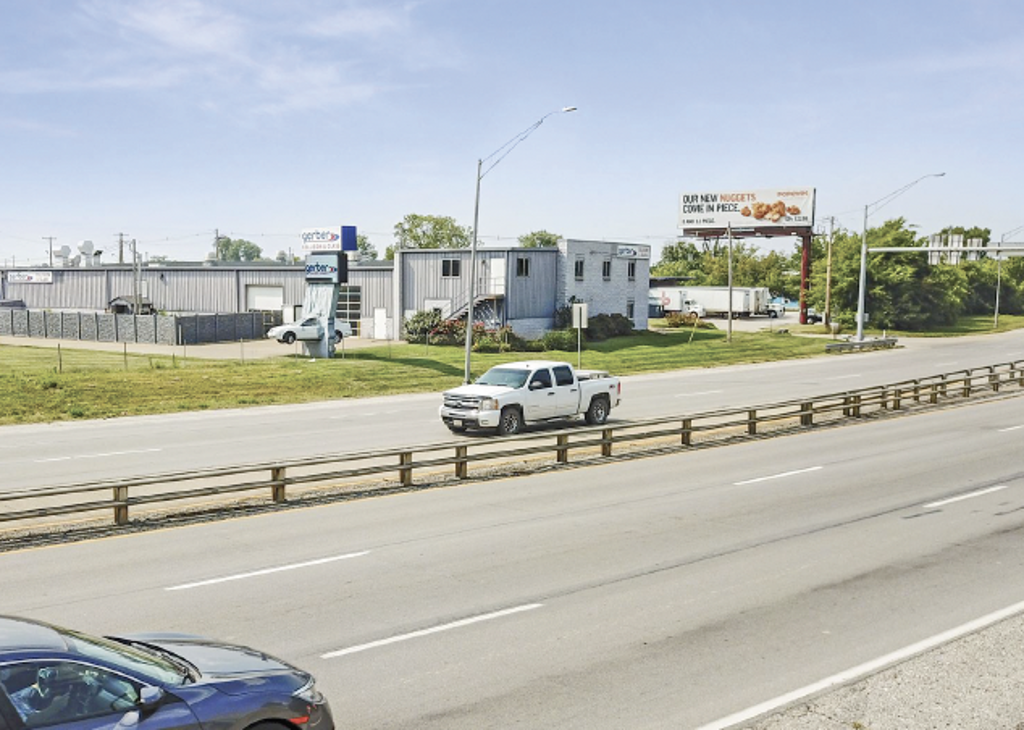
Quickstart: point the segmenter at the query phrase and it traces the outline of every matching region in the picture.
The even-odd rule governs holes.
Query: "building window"
[[[530,274],[530,259],[526,257],[517,257],[516,275],[520,277],[528,277]]]
[[[628,279],[633,282],[636,278],[636,261],[629,261],[627,264]]]
[[[626,317],[631,320],[633,320],[635,316],[635,300],[631,299],[627,299],[626,304]]]
[[[457,259],[442,259],[442,277],[460,277],[461,273],[461,260]]]
[[[611,279],[611,260],[604,260],[602,263],[602,275],[603,279],[607,281]]]
[[[577,257],[575,261],[574,266],[575,279],[581,282],[584,278],[584,261],[583,257]]]

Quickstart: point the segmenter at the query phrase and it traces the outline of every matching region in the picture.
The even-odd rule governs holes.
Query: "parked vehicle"
[[[819,323],[823,321],[823,316],[819,313],[813,308],[808,308],[806,312],[806,323],[811,324]]]
[[[772,306],[770,292],[766,287],[732,287],[732,306],[730,307],[729,287],[721,286],[705,286],[703,287],[664,287],[649,290],[649,300],[651,304],[659,304],[664,312],[687,312],[698,311],[700,317],[727,317],[731,311],[733,317],[747,317],[757,315],[777,317],[783,309]]]
[[[605,423],[612,409],[620,404],[621,386],[619,379],[603,371],[575,370],[569,363],[550,361],[524,361],[509,363],[491,368],[472,384],[461,386],[445,392],[438,414],[452,432],[462,432],[468,429],[495,429],[498,434],[507,435],[518,433],[526,423],[572,418],[582,415],[588,424],[595,425]]]
[[[334,730],[330,708],[311,675],[269,655],[249,648],[181,634],[153,634],[101,638],[23,618],[0,616],[0,726],[18,730],[47,727],[86,730],[132,728],[147,730],[220,728],[224,730]]]
[[[287,344],[293,344],[296,340],[305,341],[317,341],[323,338],[323,329],[318,317],[308,317],[297,323],[288,323],[271,328],[267,333],[267,338],[276,339],[280,342]],[[347,322],[337,322],[335,328],[335,340],[339,341],[346,337],[352,336],[351,324]]]

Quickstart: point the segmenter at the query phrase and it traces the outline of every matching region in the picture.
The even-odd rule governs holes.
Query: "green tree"
[[[471,228],[458,225],[453,217],[409,214],[394,227],[395,244],[387,248],[385,258],[389,260],[394,259],[394,249],[426,249],[449,248],[466,248],[470,245]]]
[[[357,236],[358,259],[362,261],[372,261],[377,259],[378,253],[376,249],[365,234],[359,233]]]
[[[217,239],[217,254],[218,260],[225,261],[245,261],[249,262],[259,260],[262,255],[262,250],[259,246],[252,242],[244,239],[233,239],[223,236]]]
[[[561,237],[557,234],[551,233],[545,230],[539,230],[517,237],[522,248],[556,247]]]

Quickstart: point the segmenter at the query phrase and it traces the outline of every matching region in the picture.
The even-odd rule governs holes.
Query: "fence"
[[[287,502],[287,488],[383,474],[397,474],[398,487],[413,487],[415,471],[450,469],[455,480],[468,479],[470,465],[497,461],[523,463],[520,457],[553,454],[556,463],[569,463],[570,453],[588,451],[598,458],[611,458],[616,445],[659,441],[658,448],[686,449],[694,447],[697,440],[757,436],[771,427],[809,428],[828,419],[858,418],[882,412],[898,412],[974,396],[990,396],[1015,387],[1015,395],[1024,395],[1024,369],[1018,361],[855,390],[762,405],[670,416],[513,437],[486,439],[463,439],[394,448],[161,474],[134,478],[39,488],[0,494],[0,523],[106,510],[110,510],[115,524],[128,524],[131,507],[264,490],[275,503]],[[28,501],[45,502],[43,506],[5,511]],[[195,483],[187,488],[153,492],[150,488]],[[66,504],[66,498],[85,495],[83,500]]]
[[[109,342],[149,343],[171,345],[185,345],[231,341],[261,339],[270,327],[281,323],[281,312],[254,312],[219,314],[173,315],[142,315],[15,309],[0,309],[0,336],[15,336]]]

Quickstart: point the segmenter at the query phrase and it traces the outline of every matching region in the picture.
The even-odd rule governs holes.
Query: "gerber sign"
[[[331,251],[358,251],[356,226],[340,226],[333,227],[303,229],[301,234],[302,250],[306,252]]]
[[[307,252],[328,251],[338,251],[342,250],[341,239],[341,226],[337,227],[304,229],[301,234],[302,246],[302,250]]]
[[[306,282],[339,284],[347,282],[347,256],[343,253],[331,252],[310,254],[306,257],[305,272]]]

